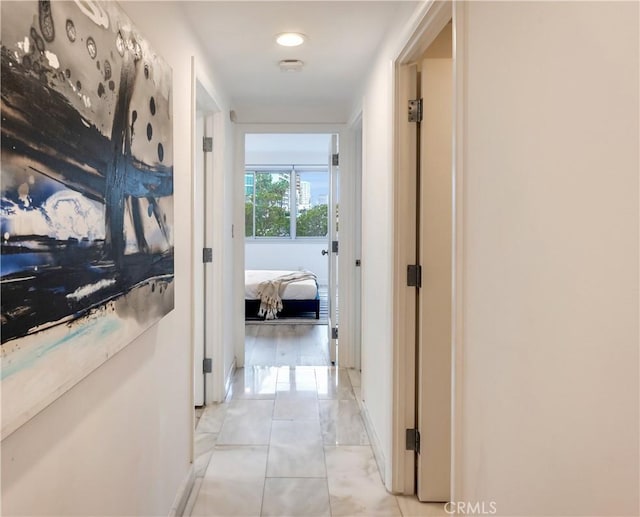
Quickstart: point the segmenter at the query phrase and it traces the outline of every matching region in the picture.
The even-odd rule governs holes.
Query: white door
[[[205,269],[202,259],[202,251],[205,241],[204,227],[196,224],[194,230],[194,285],[193,283],[195,305],[194,320],[194,406],[204,406],[204,375],[202,366],[205,355]],[[204,186],[205,170],[205,156],[200,145],[205,134],[205,115],[199,110],[196,114],[196,134],[194,154],[195,158],[194,185],[193,189],[194,197],[194,221],[204,221],[205,207],[205,190]]]
[[[451,49],[451,26],[447,25],[427,52],[421,64],[420,85],[424,116],[420,125],[419,202],[418,256],[422,269],[422,282],[418,299],[418,399],[417,426],[420,433],[420,451],[417,457],[417,496],[422,501],[450,501],[451,421],[452,257],[451,253],[452,233],[452,101],[453,83]]]
[[[211,141],[211,136],[213,132],[213,114],[199,110],[196,113],[195,150],[194,148],[195,164],[193,193],[194,209],[194,228],[193,232],[194,246],[194,298],[195,302],[194,313],[194,406],[201,406],[207,403],[207,383],[209,383],[209,393],[212,380],[212,373],[205,373],[204,360],[207,356],[211,357],[211,351],[207,354],[207,340],[211,342],[210,330],[212,290],[212,284],[213,280],[211,258],[205,258],[205,250],[211,250],[211,233],[213,218],[212,188],[213,184],[212,175],[213,167],[212,148],[209,142],[205,145],[205,139]]]
[[[329,230],[328,234],[329,238],[329,267],[328,310],[329,325],[328,328],[329,335],[330,361],[335,364],[337,355],[338,311],[338,234],[339,226],[338,222],[339,196],[338,180],[339,176],[339,158],[338,135],[334,134],[331,138],[329,153],[330,187],[329,212]]]

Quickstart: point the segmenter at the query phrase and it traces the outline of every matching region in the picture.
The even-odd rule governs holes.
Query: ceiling
[[[218,79],[228,93],[234,109],[269,105],[293,108],[325,108],[344,111],[350,109],[361,90],[377,51],[388,32],[406,22],[419,2],[398,0],[386,1],[237,1],[203,1],[183,3],[187,18],[206,52]],[[302,32],[308,39],[301,47],[289,48],[281,47],[275,43],[275,34],[289,31]],[[301,72],[282,72],[277,64],[283,59],[300,59],[306,64]]]

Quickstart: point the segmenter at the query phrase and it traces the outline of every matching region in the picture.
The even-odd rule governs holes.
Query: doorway
[[[192,225],[191,288],[192,292],[193,394],[195,407],[223,400],[228,387],[228,380],[233,369],[232,318],[230,314],[234,307],[228,302],[233,293],[231,279],[233,253],[228,243],[232,240],[231,203],[227,194],[230,187],[231,174],[225,171],[229,145],[225,141],[229,122],[226,114],[220,111],[211,91],[197,76],[195,62],[192,58],[192,182],[191,187]]]
[[[249,133],[244,134],[244,175],[245,336],[244,365],[253,365],[259,362],[269,361],[265,355],[269,347],[253,348],[253,341],[274,334],[273,325],[306,327],[321,326],[326,336],[322,339],[326,350],[319,355],[318,351],[297,360],[309,365],[316,364],[322,354],[327,355],[335,363],[335,354],[331,345],[330,322],[335,321],[334,312],[337,295],[336,270],[337,251],[331,248],[332,239],[338,241],[333,229],[337,228],[336,191],[337,168],[332,164],[331,145],[337,145],[337,135],[329,133]],[[275,352],[270,364],[286,361],[285,354]],[[275,294],[277,298],[271,311],[269,297]],[[318,329],[310,328],[310,334],[318,334]]]
[[[356,262],[355,239],[355,212],[360,210],[354,202],[355,194],[354,154],[356,150],[355,139],[357,125],[355,121],[348,126],[327,124],[241,124],[237,126],[235,145],[236,161],[234,184],[234,225],[236,229],[244,228],[246,220],[245,190],[246,136],[275,134],[294,135],[337,135],[340,149],[338,158],[340,171],[337,182],[338,192],[343,202],[332,213],[339,213],[339,227],[340,237],[337,269],[340,280],[337,284],[337,296],[339,300],[340,334],[340,345],[336,353],[336,365],[352,369],[355,365],[354,336],[354,317]],[[238,269],[233,279],[235,297],[233,323],[236,366],[241,368],[245,363],[245,354],[244,273]],[[245,264],[245,238],[235,238],[233,252],[236,263]],[[320,243],[319,256],[326,259],[331,247],[328,240]],[[327,147],[319,158],[324,164],[328,163],[330,151]],[[236,230],[236,237],[242,237],[241,233]],[[295,263],[293,269],[297,269],[300,263]],[[327,255],[321,255],[324,249]],[[295,193],[290,198],[295,199]],[[326,325],[327,333],[330,327]]]
[[[214,166],[213,143],[214,121],[216,109],[214,101],[200,82],[196,79],[195,84],[194,142],[193,155],[194,171],[192,192],[193,204],[193,244],[194,248],[193,281],[194,305],[193,320],[193,335],[194,349],[193,354],[194,406],[201,407],[212,401],[212,369],[204,358],[212,358],[213,344],[213,320],[207,315],[212,313],[214,276],[212,271],[214,223],[213,217],[214,185],[213,176]]]
[[[420,447],[417,457],[417,494],[419,500],[430,502],[448,502],[450,497],[451,441],[451,408],[452,256],[451,252],[452,234],[452,86],[452,70],[451,23],[448,23],[423,55],[419,65],[419,94],[422,99],[424,116],[419,129],[418,200],[417,264],[421,265],[424,284],[418,289],[417,334],[417,428],[421,433]]]
[[[453,417],[452,405],[453,395],[454,262],[453,258],[455,221],[452,202],[455,183],[454,143],[455,75],[456,57],[453,44],[455,23],[451,3],[437,3],[432,7],[397,62],[398,94],[397,100],[398,136],[397,167],[400,172],[397,180],[396,201],[402,208],[396,214],[394,225],[397,230],[395,334],[396,372],[406,366],[405,378],[398,376],[395,385],[396,404],[399,410],[394,425],[396,436],[406,435],[395,451],[396,489],[417,494],[419,500],[426,502],[447,502],[453,499],[451,481]]]

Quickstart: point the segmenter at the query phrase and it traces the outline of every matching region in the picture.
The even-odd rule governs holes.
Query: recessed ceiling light
[[[305,41],[305,37],[302,33],[288,32],[286,33],[281,33],[276,36],[276,41],[279,45],[289,47],[293,47],[301,45]]]

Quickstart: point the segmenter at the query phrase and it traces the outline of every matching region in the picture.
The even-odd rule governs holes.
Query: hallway
[[[357,516],[445,515],[441,505],[421,504],[413,497],[391,495],[384,489],[361,413],[360,398],[360,375],[358,371],[327,366],[299,365],[308,358],[318,358],[317,349],[326,349],[324,326],[285,325],[263,326],[255,325],[247,337],[247,357],[258,358],[256,348],[264,348],[275,366],[252,365],[237,370],[229,395],[224,403],[205,407],[196,426],[195,463],[196,481],[184,514],[195,516],[302,516],[312,515]],[[291,350],[296,346],[312,355],[294,354]]]
[[[0,515],[9,517],[239,515],[446,516],[444,504],[420,504],[412,493],[426,500],[448,500],[453,514],[493,513],[498,517],[640,516],[640,1],[552,2],[392,0],[288,1],[0,1],[2,41],[2,232],[0,393]],[[245,327],[243,290],[248,232],[259,249],[285,242],[292,271],[304,267],[292,250],[298,243],[317,245],[316,260],[338,259],[339,319],[327,318],[340,334],[339,356],[328,353],[327,327],[278,322]],[[246,190],[247,135],[310,134],[339,136],[339,145],[312,162],[341,169],[329,188],[340,205],[330,212],[337,239],[298,235],[298,200],[303,205],[302,153],[277,164],[273,146],[265,146],[251,165],[271,163],[269,174],[289,174],[289,189],[278,196],[278,235],[256,237]],[[278,41],[285,31],[299,33],[303,44],[291,48]],[[430,71],[446,63],[448,77],[440,83]],[[435,477],[444,482],[435,496],[425,495]],[[204,409],[195,423],[194,406],[218,400]],[[23,336],[11,339],[10,327],[21,328]],[[440,196],[430,180],[447,186]]]

